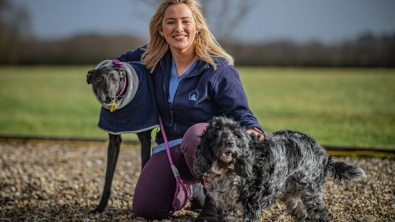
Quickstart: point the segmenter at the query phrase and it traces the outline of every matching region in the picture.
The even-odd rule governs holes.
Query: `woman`
[[[233,65],[233,58],[222,49],[209,30],[200,8],[199,2],[195,0],[164,0],[157,9],[150,22],[150,39],[147,46],[128,52],[117,58],[121,61],[141,61],[153,75],[157,103],[171,150],[171,154],[174,162],[186,184],[191,185],[199,182],[193,174],[193,156],[199,141],[199,136],[207,126],[207,122],[214,116],[226,115],[238,121],[247,129],[248,133],[252,133],[263,139],[262,128],[248,106],[247,99],[238,74]],[[175,182],[173,174],[169,165],[161,132],[157,132],[156,141],[159,145],[153,148],[153,155],[142,171],[136,186],[133,202],[133,208],[135,215],[149,220],[168,218],[175,189]],[[217,221],[215,208],[210,198],[206,198],[202,211],[196,221]]]

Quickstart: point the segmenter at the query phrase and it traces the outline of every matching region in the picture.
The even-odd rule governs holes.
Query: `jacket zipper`
[[[177,126],[173,111],[174,103],[179,87],[180,89],[181,84],[184,80],[184,79],[191,78],[195,76],[200,74],[204,70],[208,68],[206,67],[205,67],[198,73],[194,75],[190,75],[181,80],[174,95],[172,106],[173,107],[170,107],[171,120],[171,124],[169,125],[173,126],[174,125],[173,129],[175,133],[176,131],[177,133]],[[166,87],[164,82],[163,84],[163,89],[165,93],[165,98],[167,102],[168,100],[168,96],[166,92]]]
[[[167,83],[163,82],[163,91],[165,92],[164,94],[165,98],[165,102],[169,103],[168,102],[168,96],[166,92],[166,86],[165,84]],[[169,107],[171,116],[171,121],[170,125],[171,127],[174,123],[174,118],[173,111],[172,107]]]
[[[175,124],[173,112],[173,110],[174,109],[170,108],[171,118],[171,127],[174,123]]]
[[[193,77],[194,76],[188,76],[184,78],[179,82],[179,83],[175,93],[174,96],[172,104],[172,107],[170,108],[171,112],[172,124],[174,124],[174,131],[177,132],[177,126],[173,113],[173,108],[175,104],[175,101],[177,93],[182,83],[185,79]]]

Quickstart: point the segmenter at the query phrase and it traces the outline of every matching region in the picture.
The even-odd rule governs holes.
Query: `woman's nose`
[[[183,26],[181,22],[177,22],[176,24],[176,28],[174,29],[178,32],[181,32],[183,30]]]

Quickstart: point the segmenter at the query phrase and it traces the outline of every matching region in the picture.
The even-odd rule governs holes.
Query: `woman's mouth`
[[[177,35],[172,38],[176,39],[174,40],[181,41],[186,38],[186,35]]]

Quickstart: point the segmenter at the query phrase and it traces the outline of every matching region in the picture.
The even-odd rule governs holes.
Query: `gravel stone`
[[[108,206],[102,214],[87,214],[99,204],[104,183],[107,148],[107,144],[102,142],[65,142],[41,141],[5,140],[0,142],[1,157],[0,162],[0,221],[82,221],[86,222],[107,221],[148,221],[133,214],[132,203],[134,190],[140,171],[140,158],[139,149],[127,144],[123,144],[119,158],[113,182],[112,193]],[[353,186],[343,186],[331,181],[327,182],[324,198],[330,213],[330,221],[395,221],[395,159],[387,159],[336,157],[339,159],[359,166],[365,170],[368,178],[354,183]],[[263,211],[260,220],[267,222],[272,221],[285,222],[292,221],[291,217],[286,214],[284,206],[277,202],[269,209]],[[197,214],[188,210],[188,204],[184,209],[162,221],[166,222],[175,221],[193,221]]]

